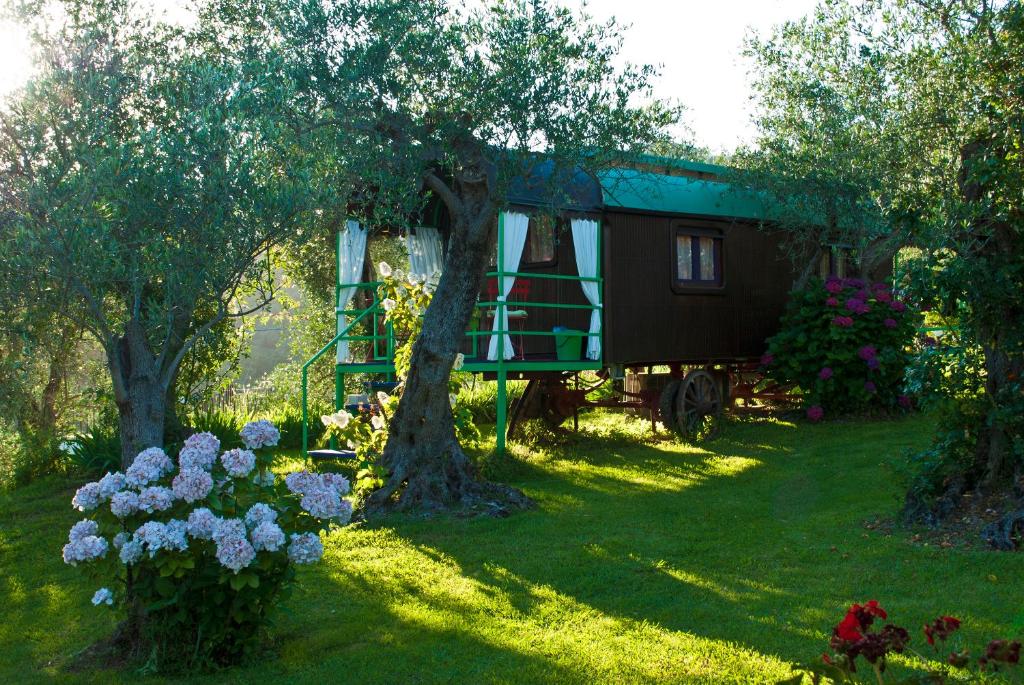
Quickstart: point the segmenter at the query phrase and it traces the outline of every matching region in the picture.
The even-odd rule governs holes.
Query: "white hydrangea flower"
[[[391,298],[385,298],[381,303],[383,308],[386,312],[390,312],[394,310],[397,305],[396,301]]]
[[[382,391],[378,391],[376,395],[378,403],[382,406],[385,406],[388,401],[389,401],[390,397],[388,394]]]
[[[182,469],[172,482],[172,490],[176,497],[190,503],[203,499],[209,494],[213,487],[213,479],[207,471],[197,468]]]
[[[96,591],[91,601],[94,606],[97,606],[101,604],[113,605],[114,601],[114,597],[112,591],[105,587],[103,587]]]
[[[381,261],[377,267],[377,271],[379,275],[383,278],[388,278],[392,276],[392,269],[390,265],[385,261]]]
[[[332,488],[322,486],[311,490],[302,496],[301,507],[312,515],[318,518],[333,518],[341,514],[341,499],[337,491]]]
[[[163,486],[150,486],[141,491],[138,498],[139,506],[140,510],[150,513],[154,513],[160,511],[165,511],[173,505],[174,493],[171,489]]]
[[[124,543],[120,550],[119,557],[120,561],[126,565],[131,565],[136,563],[141,559],[143,552],[143,541],[133,538]]]
[[[112,495],[110,506],[112,513],[119,518],[124,518],[139,511],[140,508],[139,495],[132,491],[122,491]]]
[[[395,279],[399,281],[400,283],[406,281],[406,275],[403,269],[399,268],[394,270],[394,275]],[[402,288],[403,293],[405,288]]]
[[[245,538],[246,532],[245,524],[242,519],[234,518],[229,519],[218,519],[213,528],[211,536],[214,541],[218,544],[225,540],[232,538]]]
[[[72,505],[80,511],[89,511],[95,509],[103,501],[100,484],[96,482],[89,482],[78,489],[72,500]]]
[[[250,449],[256,449],[269,446],[276,446],[280,438],[280,432],[271,422],[265,419],[247,423],[242,429],[240,434],[246,447]]]
[[[61,549],[64,562],[73,566],[80,562],[86,562],[105,556],[109,548],[107,541],[101,537],[93,535],[87,535],[76,540],[71,540]]]
[[[155,521],[150,521],[145,523],[136,530],[132,543],[129,543],[122,547],[122,557],[126,548],[131,544],[137,542],[144,546],[148,552],[150,558],[153,558],[157,552],[164,548],[167,538],[167,530],[166,526],[163,522]]]
[[[157,447],[151,447],[139,453],[125,474],[128,484],[137,487],[142,487],[173,471],[173,463],[163,450]]]
[[[104,501],[108,500],[115,494],[123,490],[127,485],[127,480],[124,474],[120,472],[109,473],[109,472],[101,478],[99,482],[100,495]]]
[[[215,463],[220,447],[220,441],[216,436],[208,432],[192,434],[185,441],[179,455],[179,467],[183,470],[191,468],[197,468],[209,471]]]
[[[370,420],[372,426],[374,430],[382,430],[385,426],[385,421],[384,417],[378,414],[372,415]]]
[[[165,538],[164,543],[165,549],[184,552],[188,550],[187,529],[187,522],[179,519],[170,519],[165,526]]]
[[[83,519],[72,526],[69,533],[69,542],[75,542],[87,536],[95,536],[99,533],[99,528],[96,521],[89,519]]]
[[[317,488],[322,487],[322,481],[318,475],[311,473],[307,470],[290,473],[285,478],[286,487],[293,493],[298,494],[304,494]]]
[[[224,566],[232,570],[237,574],[241,569],[247,567],[255,558],[256,552],[252,544],[243,537],[229,537],[217,543],[217,559]]]
[[[236,448],[225,452],[221,456],[221,461],[229,475],[236,477],[244,477],[251,473],[256,463],[256,458],[254,453],[247,449]]]
[[[350,482],[346,477],[340,474],[328,472],[320,475],[320,480],[323,486],[333,489],[340,495],[347,495],[351,490]]]
[[[197,508],[190,513],[187,523],[187,531],[193,538],[198,539],[208,540],[212,539],[213,534],[216,524],[221,520],[207,508]]]
[[[286,537],[282,529],[274,521],[265,520],[257,525],[253,530],[251,534],[252,544],[255,550],[259,551],[263,550],[271,552],[275,552],[285,545]]]
[[[251,529],[256,527],[263,522],[272,522],[276,521],[277,513],[272,507],[262,502],[258,502],[249,509],[244,518],[246,526]]]
[[[332,518],[340,525],[347,525],[351,520],[353,512],[353,505],[347,500],[341,499],[337,515]]]
[[[319,561],[323,555],[323,546],[317,533],[305,533],[303,534],[292,534],[288,550],[289,559],[294,563],[299,564],[310,564]]]
[[[452,367],[454,371],[460,371],[463,367],[465,358],[464,354],[460,352],[456,356]]]
[[[178,455],[178,464],[180,470],[193,469],[210,470],[216,461],[219,452],[220,440],[210,433],[199,433],[191,436],[186,440]]]

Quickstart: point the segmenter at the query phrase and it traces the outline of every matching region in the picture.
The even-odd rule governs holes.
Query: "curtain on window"
[[[572,219],[571,226],[578,274],[582,277],[593,278],[597,276],[599,268],[598,241],[599,222],[587,219]],[[599,285],[594,281],[581,281],[582,290],[590,304],[597,307],[592,310],[586,356],[589,360],[597,360],[601,358],[601,339],[600,335],[602,318]]]
[[[338,252],[337,273],[339,283],[346,284],[359,282],[363,269],[367,238],[367,231],[354,220],[348,220],[344,228],[339,231],[340,239],[340,248]],[[347,309],[357,289],[353,287],[339,289],[337,305],[337,331],[339,335],[348,327],[348,320],[343,311]],[[336,361],[340,363],[347,361],[349,356],[348,341],[340,340],[337,345]]]
[[[528,229],[529,219],[527,215],[511,212],[502,212],[503,244],[496,248],[501,250],[503,269],[506,273],[518,271]],[[506,276],[501,278],[501,291],[497,297],[498,301],[505,302],[515,282],[515,276]],[[491,331],[509,330],[508,312],[507,307],[502,307],[502,316],[495,316]],[[511,337],[506,332],[503,342],[503,359],[510,359],[514,354]],[[487,359],[496,361],[498,352],[498,336],[492,335],[489,344]]]
[[[410,274],[422,281],[430,280],[440,273],[443,263],[443,252],[440,232],[437,228],[429,227],[419,227],[409,231],[406,236],[406,245],[409,257]]]

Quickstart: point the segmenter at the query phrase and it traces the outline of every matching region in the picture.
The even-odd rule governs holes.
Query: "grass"
[[[518,447],[519,458],[505,475],[537,501],[537,509],[504,519],[397,519],[331,533],[324,564],[301,571],[299,585],[274,628],[276,659],[202,679],[216,683],[301,682],[413,683],[770,682],[789,674],[792,663],[817,658],[848,603],[876,597],[921,645],[919,626],[942,612],[963,617],[967,644],[981,646],[990,638],[1019,633],[1022,555],[923,545],[899,529],[890,536],[864,528],[864,520],[895,513],[901,488],[892,472],[904,449],[924,446],[934,426],[926,419],[795,426],[783,423],[736,423],[706,451],[670,442],[640,442],[647,424],[617,416],[588,417],[584,427],[604,437],[582,437],[538,453]],[[94,587],[79,570],[61,564],[60,548],[76,513],[68,505],[75,484],[50,480],[17,490],[0,500],[0,593],[6,613],[0,627],[0,682],[64,681],[113,683],[138,679],[132,672],[64,672],[70,657],[113,629],[113,615],[88,604]]]

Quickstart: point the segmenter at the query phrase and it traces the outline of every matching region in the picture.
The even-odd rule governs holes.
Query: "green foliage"
[[[114,422],[99,421],[87,431],[77,435],[61,444],[62,451],[67,455],[67,460],[72,466],[74,472],[90,476],[98,476],[108,472],[118,471],[121,463],[121,444],[119,432]]]
[[[902,404],[909,409],[909,403],[902,390],[905,370],[910,359],[909,352],[918,318],[883,284],[870,285],[856,279],[830,279],[827,283],[816,279],[805,289],[793,292],[780,325],[780,331],[768,341],[768,352],[762,362],[766,366],[769,377],[785,385],[795,385],[802,390],[809,417],[816,420],[821,418],[820,410],[830,415],[867,410],[892,410]]]

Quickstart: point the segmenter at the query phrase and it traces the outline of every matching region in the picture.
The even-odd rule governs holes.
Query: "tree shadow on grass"
[[[672,447],[578,444],[561,455],[524,466],[519,485],[539,503],[539,510],[502,521],[386,522],[426,557],[479,585],[481,593],[511,606],[523,622],[554,616],[566,626],[578,625],[582,615],[613,622],[628,634],[652,625],[664,640],[684,633],[716,643],[726,655],[733,644],[754,652],[796,662],[820,652],[838,606],[867,592],[882,593],[896,576],[889,557],[902,552],[890,544],[877,545],[860,537],[864,505],[889,507],[891,494],[871,488],[876,456],[862,451],[843,465],[836,457],[877,447],[849,448],[864,431],[857,426],[799,431],[782,424],[760,424],[756,430],[737,430],[703,450],[680,451]],[[866,431],[886,439],[898,423]],[[835,462],[842,477],[831,477],[831,464]]]

